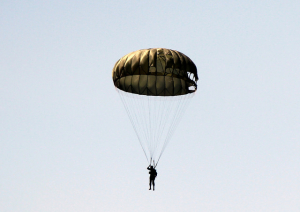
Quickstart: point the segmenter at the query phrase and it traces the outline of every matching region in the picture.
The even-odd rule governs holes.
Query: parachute
[[[149,49],[143,49],[127,54],[117,61],[113,69],[112,74],[114,85],[121,99],[148,162],[157,165],[161,157],[188,105],[197,90],[197,80],[198,82],[197,68],[191,59],[182,53],[177,51],[163,48],[153,48]]]

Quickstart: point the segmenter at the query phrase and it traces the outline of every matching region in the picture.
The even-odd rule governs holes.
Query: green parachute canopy
[[[197,87],[196,83],[198,79],[197,68],[191,59],[182,53],[174,50],[159,48],[154,48],[150,49],[145,49],[136,51],[128,54],[118,60],[113,69],[113,80],[114,84],[117,88],[126,92],[151,96],[174,96],[188,94],[196,91]]]
[[[196,66],[191,59],[182,53],[177,51],[163,48],[150,48],[136,51],[128,54],[117,61],[113,69],[112,74],[113,81],[126,110],[141,146],[148,161],[156,166],[161,156],[175,131],[177,126],[181,119],[187,106],[197,89],[197,82],[198,78]]]

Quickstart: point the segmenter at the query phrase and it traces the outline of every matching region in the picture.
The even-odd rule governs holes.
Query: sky
[[[295,0],[213,1],[170,0],[164,1],[78,1],[33,1],[1,0],[0,5],[0,212],[45,212],[120,211],[125,212],[152,211],[267,212],[300,212],[300,142],[300,98],[300,23],[300,2]],[[157,47],[175,49],[189,56],[197,66],[199,78],[197,91],[163,155],[157,168],[156,191],[148,191],[148,179],[147,162],[111,78],[112,69],[116,61],[126,54],[136,50]]]

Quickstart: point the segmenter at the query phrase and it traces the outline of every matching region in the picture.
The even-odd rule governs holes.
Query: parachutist
[[[151,190],[151,185],[153,185],[153,192],[155,189],[155,179],[157,175],[157,171],[156,170],[153,166],[150,165],[146,168],[151,171],[149,171],[150,176],[149,181],[149,186],[150,186],[149,190]]]

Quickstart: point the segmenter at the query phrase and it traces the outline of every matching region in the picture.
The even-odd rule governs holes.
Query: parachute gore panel
[[[133,52],[126,55],[116,62],[112,72],[113,81],[115,86],[119,89],[129,93],[151,96],[174,96],[183,95],[195,92],[197,89],[197,79],[198,81],[197,68],[191,59],[182,53],[174,50],[159,48],[152,48],[150,49],[144,49]]]

